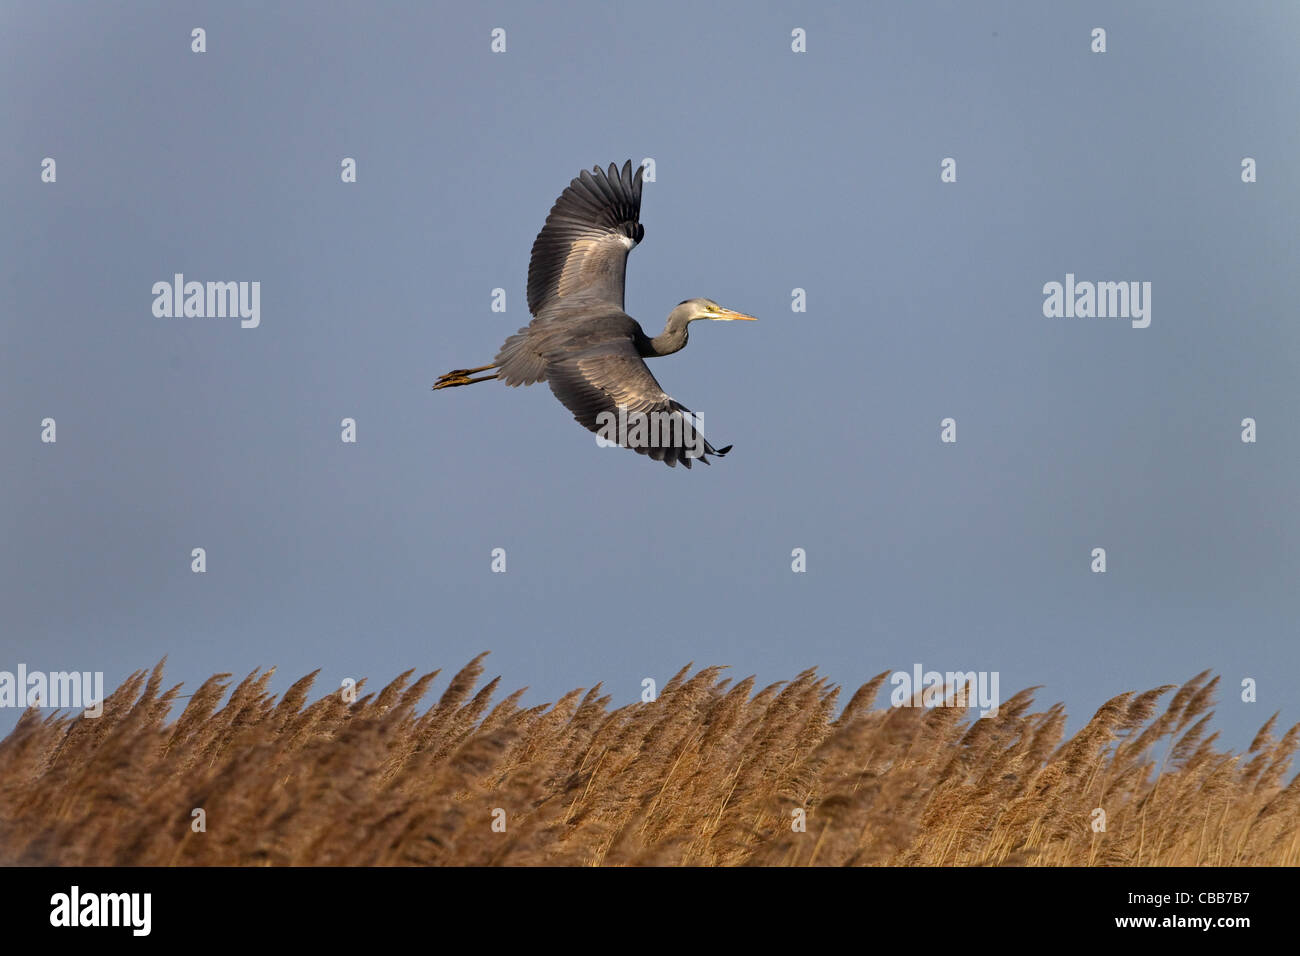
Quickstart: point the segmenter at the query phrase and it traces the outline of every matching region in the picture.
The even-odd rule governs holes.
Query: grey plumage
[[[581,425],[599,434],[612,417],[649,416],[668,433],[646,444],[619,434],[618,443],[672,466],[725,455],[731,446],[716,449],[697,433],[689,410],[664,392],[643,359],[671,354],[686,346],[688,323],[700,319],[729,320],[754,318],[720,307],[710,299],[686,299],[670,313],[663,334],[650,339],[637,322],[623,311],[626,256],[646,234],[639,220],[643,170],[628,163],[620,170],[612,163],[606,172],[597,167],[574,178],[556,201],[533,245],[528,276],[528,302],[533,321],[506,340],[491,366],[453,371],[441,377],[434,389],[498,379],[513,387],[545,381]],[[495,374],[472,379],[469,374],[495,368]]]

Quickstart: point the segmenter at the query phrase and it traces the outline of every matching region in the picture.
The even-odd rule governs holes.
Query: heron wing
[[[638,223],[642,189],[642,167],[633,170],[629,160],[620,171],[613,163],[606,172],[597,167],[574,178],[555,203],[533,245],[530,260],[527,292],[529,311],[535,315],[556,298],[580,294],[623,308],[625,267],[628,253],[644,236],[644,228]]]
[[[716,450],[699,431],[691,411],[665,393],[628,338],[598,344],[554,359],[547,366],[546,379],[553,393],[585,428],[673,467],[679,462],[689,469],[694,459],[709,464],[707,455],[725,456],[731,446]],[[638,418],[643,423],[639,439],[637,432]]]

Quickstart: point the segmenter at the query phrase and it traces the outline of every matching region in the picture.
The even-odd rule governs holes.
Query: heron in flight
[[[526,296],[533,321],[506,340],[491,365],[448,372],[432,387],[437,390],[496,379],[512,387],[544,381],[580,424],[608,440],[673,466],[725,455],[732,446],[715,449],[696,429],[693,413],[663,390],[643,360],[675,353],[687,344],[689,322],[751,320],[755,317],[723,308],[708,298],[686,299],[669,313],[663,333],[652,338],[624,310],[625,267],[628,254],[645,236],[639,220],[643,170],[628,163],[584,171],[558,197],[532,247]]]

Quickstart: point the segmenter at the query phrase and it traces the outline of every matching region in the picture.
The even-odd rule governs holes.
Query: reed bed
[[[1019,692],[984,720],[956,707],[874,707],[887,674],[876,675],[840,706],[839,689],[812,671],[758,690],[752,677],[733,684],[718,667],[679,671],[653,701],[615,708],[600,687],[572,691],[550,705],[522,707],[522,690],[498,699],[499,678],[482,685],[483,654],[454,675],[435,704],[421,708],[439,674],[404,673],[377,693],[330,693],[308,703],[316,672],[300,679],[277,700],[267,690],[271,672],[255,672],[232,687],[227,673],[205,680],[180,710],[180,686],[163,689],[163,665],[135,674],[109,696],[98,719],[28,710],[0,745],[0,862],[23,865],[1037,865],[1297,865],[1300,861],[1300,776],[1286,780],[1300,725],[1278,735],[1269,719],[1243,755],[1218,750],[1210,726],[1217,679],[1203,672],[1185,683],[1113,697],[1069,740],[1061,704],[1035,711],[1033,689]]]

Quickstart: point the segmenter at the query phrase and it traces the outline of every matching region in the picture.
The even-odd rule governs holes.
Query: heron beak
[[[746,314],[719,307],[718,309],[709,316],[711,320],[732,321],[736,320],[753,321],[757,321],[756,317]]]

